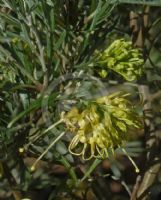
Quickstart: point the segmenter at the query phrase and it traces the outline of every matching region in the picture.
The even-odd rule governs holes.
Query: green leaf
[[[11,23],[13,25],[18,27],[19,25],[20,27],[20,24],[18,20],[10,15],[6,15],[6,13],[0,12],[0,18],[1,16],[3,20],[4,18],[5,22]]]
[[[121,3],[135,4],[147,5],[152,6],[161,6],[161,1],[159,0],[112,0],[111,3],[116,4],[116,3],[123,4]]]
[[[56,145],[56,149],[61,155],[65,155],[68,151],[67,147],[65,146],[64,142],[60,141],[58,141]]]
[[[35,109],[36,109],[41,106],[41,102],[42,98],[40,98],[38,99],[33,102],[32,103],[27,109],[23,111],[11,120],[11,121],[8,125],[7,127],[10,128],[14,125],[13,124],[23,117],[30,112]]]
[[[61,159],[59,160],[69,172],[70,175],[74,182],[74,183],[78,183],[78,180],[75,172],[73,168],[64,156],[61,156]]]
[[[58,40],[54,46],[54,50],[56,51],[57,50],[61,47],[65,40],[66,36],[66,30],[63,30],[63,31],[60,36]]]
[[[101,162],[101,160],[97,159],[95,159],[89,168],[86,172],[81,180],[82,183],[86,178],[89,178],[91,174],[94,170]]]

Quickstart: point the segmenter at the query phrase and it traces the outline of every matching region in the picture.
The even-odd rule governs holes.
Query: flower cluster
[[[140,128],[141,124],[140,118],[126,97],[128,94],[115,93],[108,96],[101,97],[93,101],[89,102],[89,103],[81,112],[78,108],[74,107],[68,112],[61,115],[67,127],[67,129],[75,135],[72,140],[69,146],[69,151],[73,154],[77,155],[81,155],[83,159],[88,160],[93,157],[98,158],[109,158],[109,152],[114,153],[115,148],[122,146],[124,142],[128,139],[128,131],[129,127]]]
[[[106,76],[108,69],[110,69],[118,73],[124,77],[127,81],[131,81],[135,80],[139,77],[140,77],[143,71],[143,64],[144,62],[142,58],[141,54],[138,49],[134,48],[133,47],[131,42],[130,41],[128,42],[123,39],[118,39],[120,40],[116,40],[106,49],[98,56],[98,64],[101,66],[102,70],[100,71],[100,75],[102,76]]]

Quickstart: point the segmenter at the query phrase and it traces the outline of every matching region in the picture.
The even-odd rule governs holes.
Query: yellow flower
[[[128,81],[132,81],[135,80],[142,75],[143,69],[143,64],[144,62],[142,58],[141,54],[138,49],[137,49],[133,47],[131,42],[130,41],[128,42],[123,39],[120,39],[116,40],[106,49],[99,55],[97,61],[100,66],[103,69],[98,73],[104,78],[108,73],[108,69],[110,69],[118,73],[122,76]],[[105,72],[106,69],[106,74]]]
[[[125,98],[128,94],[121,95],[120,93],[115,93],[108,96],[101,97],[95,100],[89,102],[83,110],[78,110],[78,108],[74,107],[68,112],[62,115],[62,117],[66,125],[68,130],[74,134],[74,136],[69,146],[69,150],[72,154],[77,155],[81,155],[84,160],[88,160],[92,158],[100,158],[104,159],[109,157],[109,152],[113,152],[118,147],[123,146],[124,142],[128,140],[128,131],[129,127],[137,128],[141,128],[141,122],[140,118],[129,101]]]

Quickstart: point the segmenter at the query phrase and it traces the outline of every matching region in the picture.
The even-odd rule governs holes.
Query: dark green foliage
[[[66,131],[65,126],[61,124],[48,130],[52,125],[60,119],[61,112],[68,110],[79,101],[83,102],[87,99],[95,98],[117,90],[133,93],[131,98],[133,102],[138,102],[138,92],[137,88],[139,84],[144,82],[150,89],[152,93],[158,93],[161,87],[160,59],[160,29],[158,28],[160,24],[159,12],[160,1],[87,0],[0,0],[0,177],[0,195],[4,194],[4,199],[13,199],[34,198],[34,191],[49,191],[48,199],[81,199],[86,198],[89,189],[94,199],[104,199],[100,182],[107,186],[108,190],[107,199],[116,199],[109,188],[109,180],[118,180],[125,185],[126,190],[128,190],[123,178],[127,163],[121,160],[123,158],[121,150],[117,149],[116,153],[120,159],[110,158],[110,167],[106,169],[103,168],[100,160],[94,159],[86,163],[79,158],[76,158],[68,152],[68,145],[72,136],[69,132],[57,142],[44,156],[37,166],[35,172],[31,172],[31,166],[35,161],[63,131]],[[127,19],[131,10],[140,13],[143,9],[145,5],[157,7],[151,7],[150,24],[145,40],[145,70],[143,78],[138,82],[128,83],[115,73],[111,72],[107,78],[101,79],[97,70],[97,66],[93,67],[96,56],[98,51],[102,51],[114,40],[122,37],[130,41],[132,32],[129,26],[129,19]],[[125,148],[129,155],[137,158],[143,150],[141,143],[143,135],[138,138],[139,133],[132,134],[132,141],[127,144]],[[160,98],[152,97],[152,107],[154,110],[154,122],[155,128],[160,128],[161,115],[160,110]],[[15,197],[10,191],[17,194],[17,189],[22,194]],[[122,195],[124,199],[129,198],[125,190]],[[97,174],[93,174],[96,168]],[[140,106],[138,109],[141,112]]]

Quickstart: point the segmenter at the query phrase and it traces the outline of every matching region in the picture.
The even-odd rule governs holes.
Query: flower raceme
[[[135,80],[139,77],[140,77],[143,71],[143,64],[144,62],[141,55],[140,51],[132,46],[132,44],[129,40],[128,42],[123,39],[119,39],[117,40],[116,40],[106,49],[101,53],[100,54],[97,59],[98,64],[102,69],[99,73],[102,77],[106,77],[107,74],[109,69],[110,69],[114,71],[124,77],[127,81],[131,81]]]
[[[62,114],[62,118],[64,121],[69,131],[75,135],[69,145],[69,150],[72,154],[77,155],[81,155],[84,160],[88,160],[92,158],[108,158],[110,152],[114,153],[114,150],[118,147],[123,147],[124,142],[128,140],[128,131],[130,127],[136,128],[140,128],[142,124],[139,116],[134,109],[130,102],[126,98],[129,94],[114,93],[108,96],[101,97],[95,100],[89,102],[83,110],[78,110],[78,108],[74,107],[68,112]]]
[[[91,100],[82,105],[81,109],[74,107],[66,113],[62,112],[60,120],[53,124],[49,127],[38,137],[36,137],[36,140],[43,135],[58,125],[62,123],[66,123],[67,130],[74,134],[68,148],[70,153],[76,155],[81,156],[85,160],[89,160],[92,158],[96,158],[103,159],[108,158],[112,155],[114,155],[115,149],[119,147],[123,151],[133,164],[137,173],[139,170],[134,162],[130,156],[129,156],[124,147],[124,142],[127,141],[129,136],[128,131],[131,127],[137,129],[142,127],[141,119],[128,99],[126,97],[130,94],[122,94],[119,92],[110,95],[101,97],[94,100]],[[58,140],[64,136],[65,132],[62,132],[35,161],[31,168],[32,171],[35,170],[35,167],[38,162]],[[19,152],[23,153],[26,148],[33,143],[29,142],[25,148],[19,148]]]

